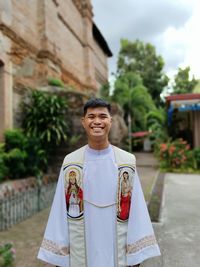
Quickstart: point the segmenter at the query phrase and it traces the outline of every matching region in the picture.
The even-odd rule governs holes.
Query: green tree
[[[152,110],[147,113],[146,118],[148,130],[151,132],[151,139],[154,149],[155,152],[157,153],[159,150],[159,145],[162,143],[167,141],[169,137],[168,138],[167,119],[167,114],[166,110],[160,107],[159,109]]]
[[[99,96],[103,99],[109,101],[111,100],[110,93],[110,83],[109,82],[105,84],[100,88],[100,92]]]
[[[173,93],[176,94],[192,93],[193,90],[196,85],[197,85],[198,81],[194,77],[190,80],[189,74],[190,72],[190,68],[189,66],[185,68],[182,68],[184,69],[179,68],[177,74],[175,76],[174,80],[175,82],[173,86]]]
[[[148,111],[156,108],[150,94],[148,92],[147,88],[144,87],[142,83],[142,79],[136,74],[132,72],[128,72],[122,75],[121,75],[116,79],[114,91],[112,98],[112,100],[120,104],[124,110],[125,116],[125,120],[127,124],[131,123],[131,130],[133,131],[141,130],[145,130],[146,126],[146,122],[145,115]]]
[[[154,100],[157,104],[160,103],[160,94],[164,88],[168,84],[169,78],[163,73],[164,62],[163,58],[159,55],[156,54],[155,47],[149,43],[144,44],[142,41],[138,40],[131,42],[125,39],[121,39],[121,47],[118,58],[117,67],[117,75],[122,75],[127,72],[131,72],[135,73],[141,77],[143,84],[148,90]]]

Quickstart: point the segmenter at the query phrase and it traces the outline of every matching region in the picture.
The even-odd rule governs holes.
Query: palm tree
[[[115,84],[114,92],[112,98],[112,100],[120,104],[124,111],[124,117],[129,129],[129,148],[131,151],[131,131],[145,130],[146,126],[146,113],[152,110],[156,109],[155,105],[146,87],[144,87],[142,83],[142,79],[136,73],[128,72],[124,74],[117,77]]]
[[[151,133],[151,137],[152,143],[154,147],[155,153],[157,150],[157,149],[161,143],[167,141],[168,137],[167,120],[167,113],[165,109],[161,108],[150,111],[146,116],[147,126],[149,129]]]

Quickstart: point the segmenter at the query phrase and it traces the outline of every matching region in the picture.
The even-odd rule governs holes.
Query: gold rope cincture
[[[85,199],[84,200],[84,201],[97,207],[102,208],[113,206],[117,204],[117,202],[111,203],[113,204],[102,205],[98,205]]]

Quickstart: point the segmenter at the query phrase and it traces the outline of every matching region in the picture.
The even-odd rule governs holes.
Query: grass
[[[154,222],[159,222],[160,214],[160,210],[162,202],[163,191],[164,179],[165,174],[163,173],[159,173],[159,174],[156,181],[151,197],[148,207],[151,219]]]

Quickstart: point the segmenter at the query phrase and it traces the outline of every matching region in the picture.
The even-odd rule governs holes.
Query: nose
[[[98,117],[99,116],[95,117],[93,122],[95,123],[93,124],[100,124],[101,122],[100,118]]]

